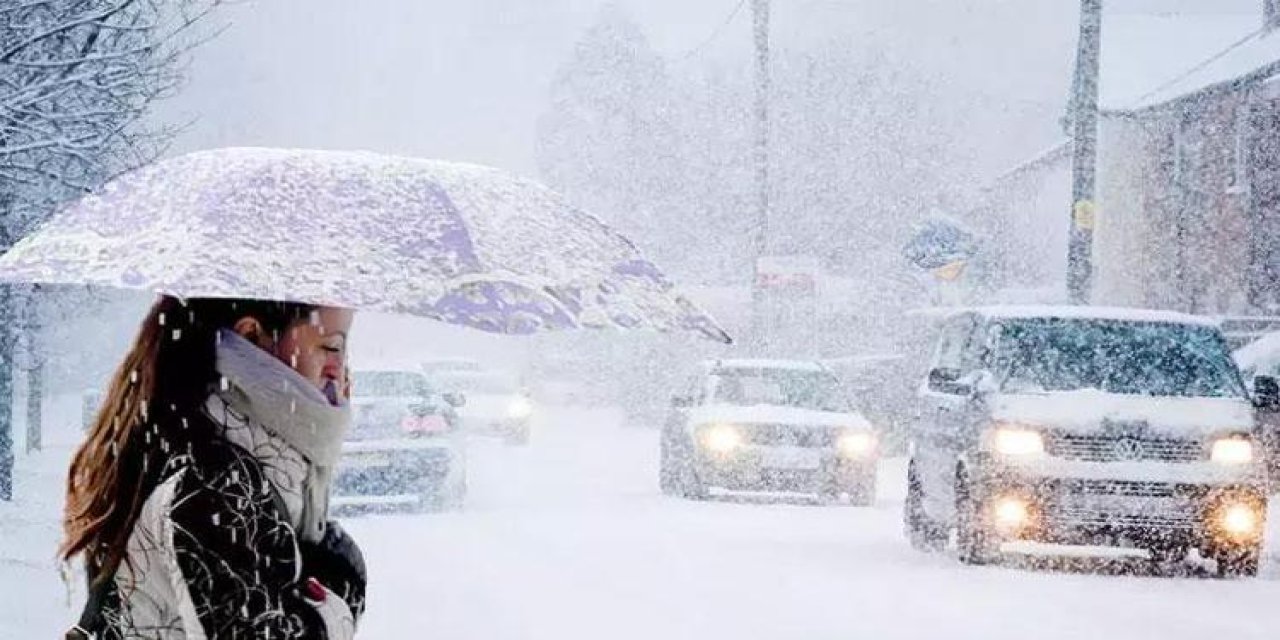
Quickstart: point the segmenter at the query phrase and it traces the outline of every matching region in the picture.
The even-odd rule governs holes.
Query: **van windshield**
[[[1221,334],[1213,327],[1151,322],[1060,319],[1045,318],[1005,321],[1001,323],[996,341],[996,362],[1003,389],[1010,392],[1067,391],[1093,389],[1116,394],[1193,397],[1242,397],[1245,390]]]

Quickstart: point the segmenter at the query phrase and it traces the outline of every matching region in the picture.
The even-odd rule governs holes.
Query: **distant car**
[[[1214,321],[1176,313],[1084,307],[1009,307],[956,312],[942,323],[933,364],[921,390],[922,420],[914,430],[903,522],[912,545],[923,550],[941,549],[954,529],[960,561],[979,565],[999,559],[1004,542],[1031,541],[1070,545],[1112,545],[1145,549],[1159,562],[1181,561],[1193,549],[1215,562],[1222,575],[1252,575],[1257,573],[1267,513],[1263,466],[1254,433],[1254,408],[1222,334]],[[1275,406],[1274,392],[1256,404]]]
[[[454,406],[462,399],[448,397],[430,386],[424,373],[413,370],[357,370],[353,375],[353,425],[345,443],[333,489],[334,507],[405,507],[417,510],[433,510],[461,507],[466,495],[466,447]]]
[[[726,360],[709,362],[688,382],[686,394],[675,397],[660,439],[659,483],[663,493],[697,499],[706,497],[711,488],[744,491],[770,491],[817,494],[832,500],[846,498],[855,505],[871,505],[875,499],[880,434],[853,406],[834,374],[815,362]]]
[[[536,405],[527,389],[523,386],[517,376],[504,371],[479,369],[434,369],[430,374],[431,382],[442,389],[465,398],[465,405],[458,409],[461,425],[467,433],[501,437],[509,444],[518,445],[528,444],[531,438],[531,425],[536,409]]]

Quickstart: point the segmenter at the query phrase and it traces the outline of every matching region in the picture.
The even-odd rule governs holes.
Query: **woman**
[[[68,481],[63,558],[83,556],[90,579],[90,599],[79,625],[69,635],[97,633],[101,638],[318,638],[333,640],[350,638],[363,608],[365,577],[359,548],[327,516],[329,482],[349,420],[345,356],[352,311],[290,303],[235,300],[185,300],[163,297],[155,304],[108,389],[100,414],[72,463]]]

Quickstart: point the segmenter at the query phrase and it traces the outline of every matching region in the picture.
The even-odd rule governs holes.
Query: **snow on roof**
[[[1280,59],[1280,34],[1263,31],[1261,12],[1225,14],[1171,14],[1159,15],[1119,14],[1103,16],[1099,103],[1103,111],[1130,112],[1160,105],[1220,84],[1258,72]]]
[[[957,310],[957,312],[969,311],[990,318],[1044,318],[1067,319],[1090,319],[1132,322],[1152,322],[1178,324],[1191,324],[1205,326],[1216,327],[1220,324],[1215,319],[1172,311],[1117,307],[1109,307],[1078,305],[1037,305],[1011,306],[980,307],[964,310]]]
[[[731,369],[744,369],[748,370],[771,369],[799,371],[825,371],[824,367],[817,361],[809,360],[765,359],[724,359],[722,360],[710,360],[705,363],[708,369],[718,370]]]

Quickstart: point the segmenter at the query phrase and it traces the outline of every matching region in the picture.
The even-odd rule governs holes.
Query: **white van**
[[[1212,320],[1174,313],[1083,307],[980,308],[956,313],[943,322],[932,366],[920,392],[922,417],[914,429],[904,521],[912,545],[925,549],[941,549],[954,529],[960,560],[981,564],[998,558],[1001,543],[1024,540],[1073,545],[1121,545],[1149,550],[1158,560],[1179,560],[1193,549],[1216,562],[1222,575],[1256,575],[1266,517],[1266,494],[1260,447],[1256,443],[1255,406],[1272,412],[1280,401],[1271,382],[1257,388],[1272,390],[1252,400],[1219,330]]]

